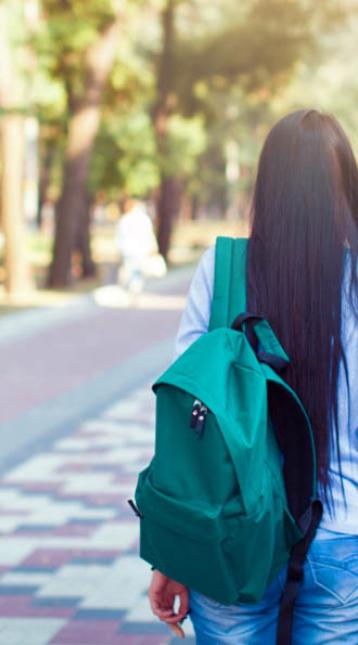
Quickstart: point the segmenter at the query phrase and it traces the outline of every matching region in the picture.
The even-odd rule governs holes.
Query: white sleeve
[[[175,359],[204,333],[208,331],[213,293],[214,285],[215,257],[215,246],[212,246],[204,252],[197,267],[190,286],[186,306],[181,318],[175,344]]]

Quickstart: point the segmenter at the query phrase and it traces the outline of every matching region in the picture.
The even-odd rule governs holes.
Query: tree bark
[[[158,98],[154,111],[154,124],[160,168],[160,183],[157,201],[158,229],[157,231],[159,252],[166,258],[169,250],[174,218],[177,213],[177,202],[175,189],[176,179],[168,174],[166,168],[166,162],[169,152],[168,132],[169,120],[172,111],[173,83],[173,65],[174,59],[173,52],[175,33],[175,11],[178,0],[168,0],[162,12],[162,33],[163,45],[158,64],[157,86]]]
[[[24,216],[24,116],[20,113],[23,105],[23,82],[17,64],[17,58],[13,50],[9,25],[10,21],[9,13],[13,10],[18,11],[19,7],[6,3],[0,3],[0,58],[1,62],[0,85],[0,108],[4,111],[0,119],[0,149],[1,185],[0,208],[5,239],[5,288],[9,295],[14,299],[21,296],[33,287],[26,250],[26,236]]]
[[[37,224],[40,229],[42,225],[42,208],[48,197],[48,191],[51,180],[51,175],[55,154],[55,143],[52,141],[43,143],[43,155],[42,164],[40,161],[40,175],[39,188],[38,201]]]
[[[181,188],[179,180],[174,177],[162,176],[157,204],[158,220],[158,245],[160,253],[166,258],[169,250],[174,221],[179,210],[181,198]]]
[[[8,115],[3,118],[1,126],[1,165],[2,169],[1,186],[1,207],[2,221],[5,239],[5,289],[14,300],[33,288],[31,277],[26,255],[26,238],[24,220],[23,184],[24,156],[24,117],[17,115]]]
[[[62,193],[56,208],[56,227],[53,260],[50,268],[48,282],[50,287],[61,287],[68,286],[71,281],[71,259],[83,222],[83,215],[86,211],[87,203],[86,187],[91,157],[95,140],[99,127],[101,115],[101,103],[106,83],[114,61],[119,33],[120,15],[112,22],[102,34],[97,42],[87,53],[85,78],[82,96],[76,98],[69,101],[70,112],[68,136],[65,156]],[[90,253],[90,245],[86,245],[86,253]],[[85,237],[89,234],[87,225],[87,232]]]
[[[80,277],[85,278],[90,278],[96,276],[96,266],[94,261],[93,261],[91,249],[90,229],[91,219],[91,200],[89,195],[87,195],[83,210],[81,214],[79,227],[77,233],[77,238],[76,249],[79,253],[81,258],[81,270]]]

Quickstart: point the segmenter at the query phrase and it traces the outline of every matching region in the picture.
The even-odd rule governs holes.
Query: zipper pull
[[[196,399],[193,404],[192,409],[190,425],[191,428],[195,429],[197,423],[199,412],[202,406],[202,402],[200,400]]]
[[[138,508],[134,501],[130,499],[131,500],[127,500],[127,501],[129,505],[130,506],[137,517],[142,518],[143,516],[143,515]]]
[[[200,438],[201,438],[204,432],[205,427],[205,423],[208,410],[206,406],[202,404],[199,411],[195,428],[195,432],[197,433],[199,439]]]

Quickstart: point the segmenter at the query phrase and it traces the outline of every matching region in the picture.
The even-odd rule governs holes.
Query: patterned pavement
[[[165,625],[154,619],[150,611],[146,595],[150,575],[149,566],[138,558],[138,521],[127,504],[127,498],[132,496],[138,472],[151,458],[153,441],[154,399],[149,386],[133,391],[97,416],[84,422],[70,435],[54,442],[51,448],[38,451],[22,463],[6,473],[0,481],[0,645],[172,645],[179,642]],[[185,621],[186,644],[195,643],[191,625]]]

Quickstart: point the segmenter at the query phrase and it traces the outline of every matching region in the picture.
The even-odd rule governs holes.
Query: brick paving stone
[[[19,619],[16,622],[10,619],[0,619],[0,642],[9,645],[47,645],[52,636],[59,628],[63,621],[60,619],[47,619],[42,620],[32,618],[28,619]]]
[[[133,496],[137,475],[151,456],[153,447],[154,401],[149,385],[134,391],[105,410],[98,417],[82,421],[70,436],[54,442],[52,448],[40,451],[6,473],[0,481],[0,645],[172,645],[179,642],[165,625],[155,619],[151,613],[146,595],[150,574],[150,567],[138,558],[138,523],[127,503],[127,498]],[[194,643],[192,626],[186,621],[186,645]]]

